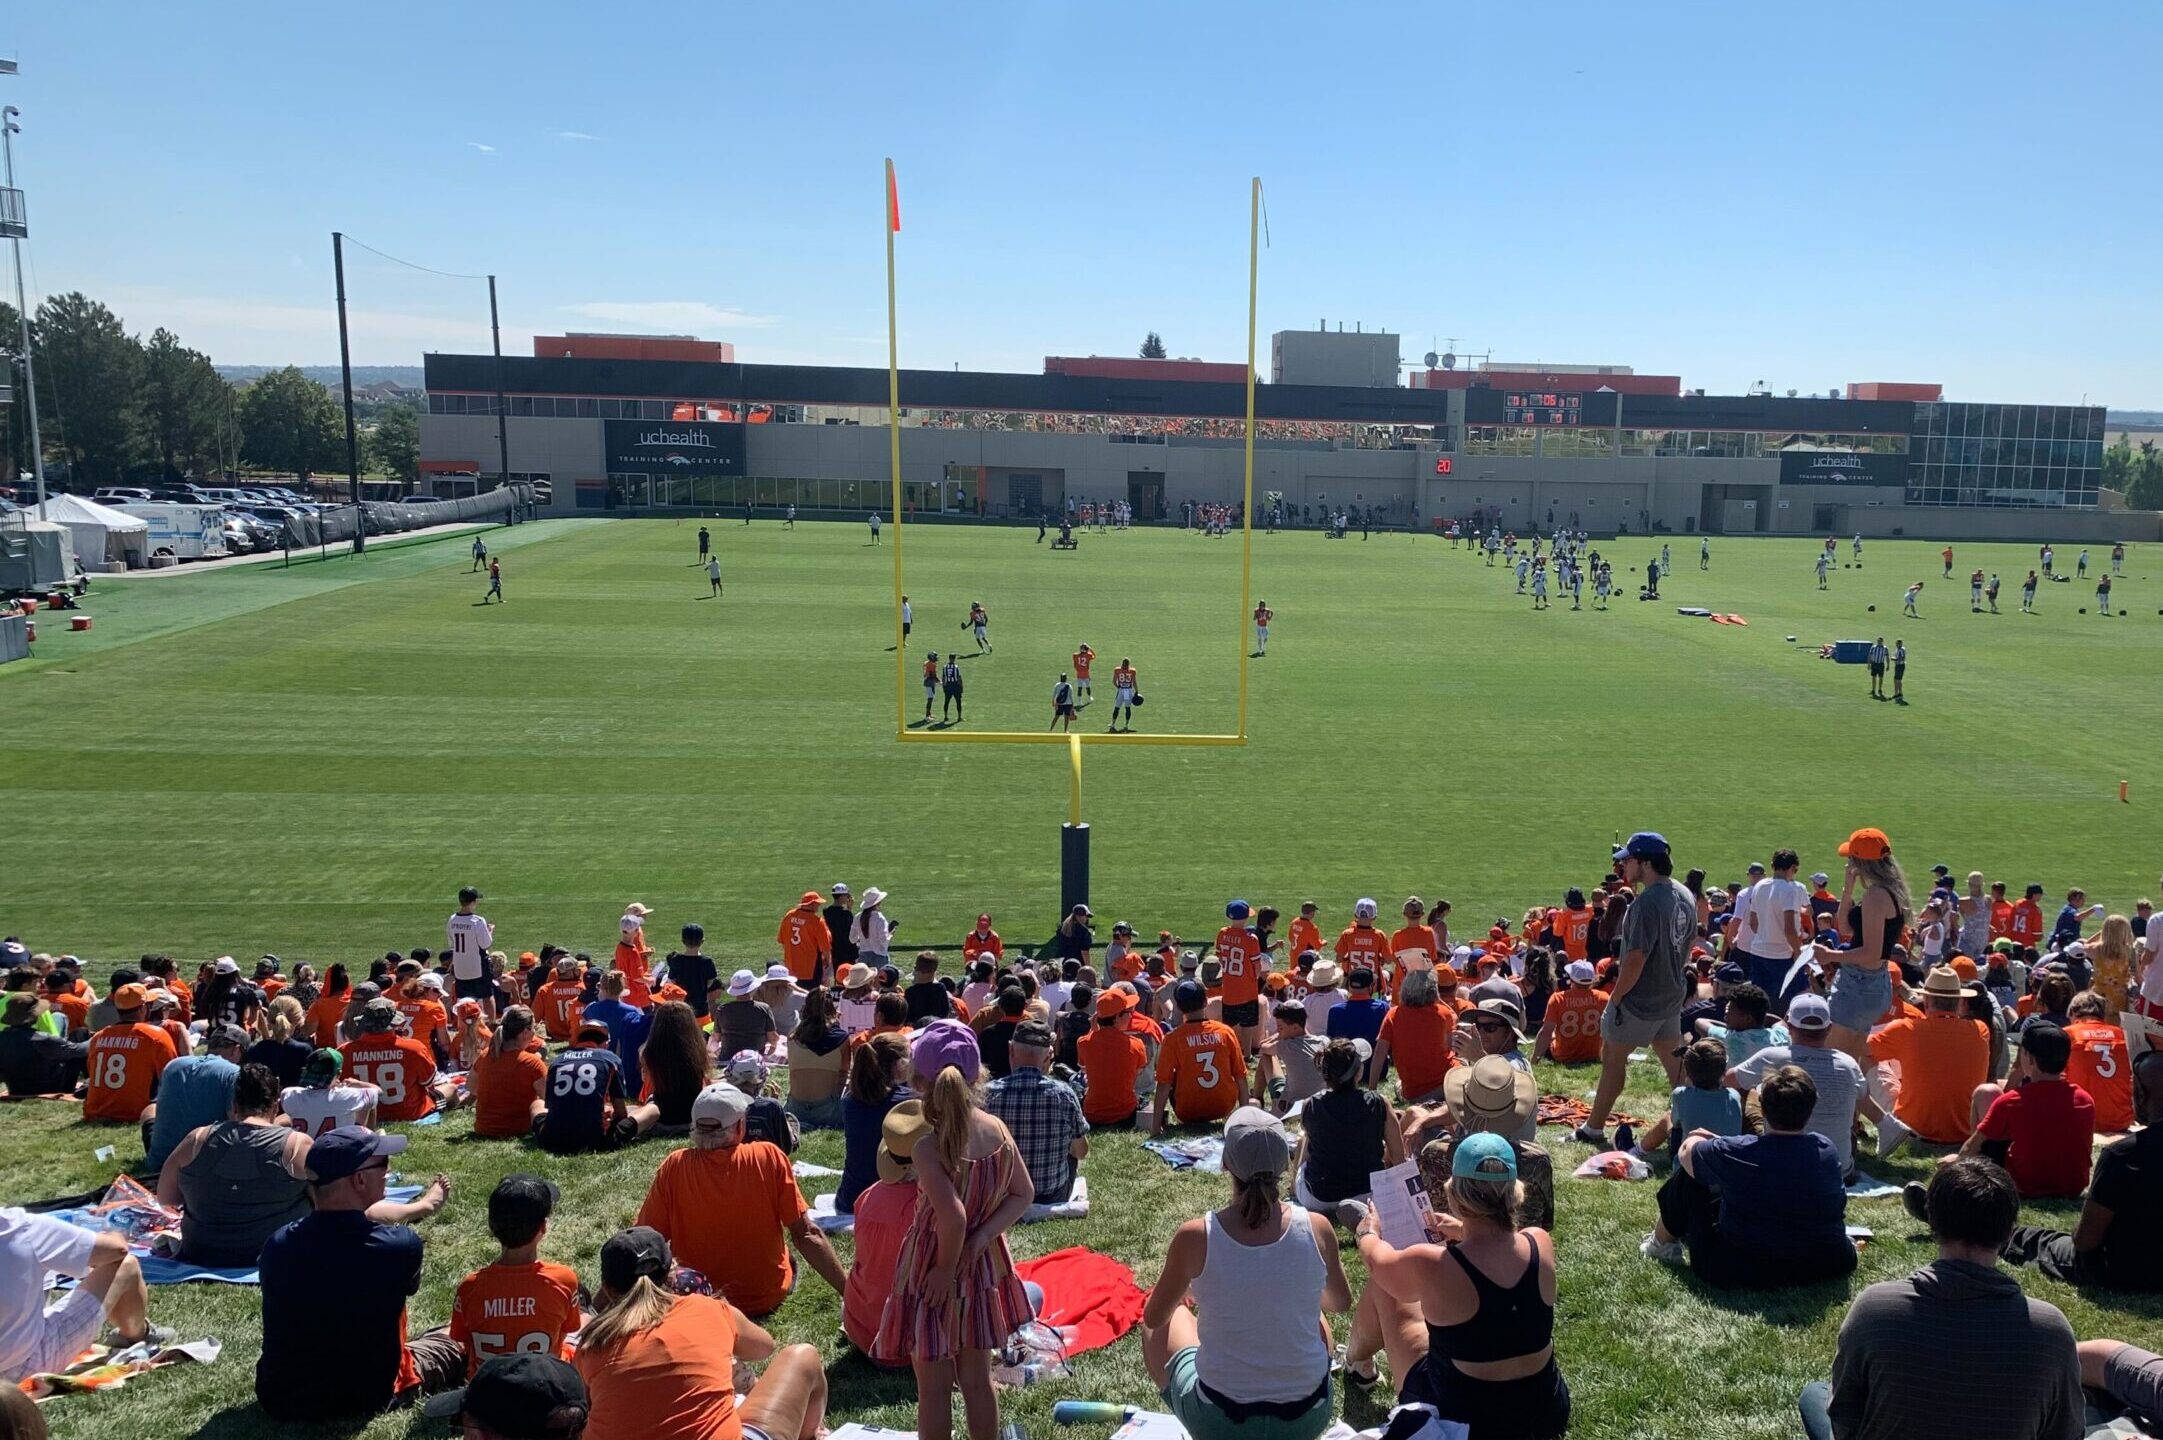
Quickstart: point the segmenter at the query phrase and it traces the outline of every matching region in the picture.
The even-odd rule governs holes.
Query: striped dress
[[[874,1353],[907,1355],[916,1360],[940,1361],[966,1350],[993,1350],[1032,1316],[1028,1299],[1003,1235],[985,1250],[974,1265],[959,1275],[956,1295],[940,1297],[929,1294],[927,1284],[939,1244],[933,1207],[921,1200],[897,1256],[894,1287],[883,1311]],[[1003,1202],[1021,1158],[1010,1141],[989,1156],[965,1161],[966,1172],[958,1185],[964,1206],[966,1231],[974,1231]]]

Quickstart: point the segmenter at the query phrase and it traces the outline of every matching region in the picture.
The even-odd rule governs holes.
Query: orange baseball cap
[[[1461,978],[1458,971],[1449,962],[1436,966],[1434,972],[1438,987],[1446,987],[1461,984]]]
[[[1956,955],[1951,959],[1950,965],[1963,981],[1971,982],[1977,979],[1978,967],[1973,959],[1964,955]]]
[[[1854,831],[1846,842],[1839,847],[1838,852],[1843,857],[1868,861],[1879,861],[1889,858],[1891,853],[1891,843],[1884,831],[1874,828],[1865,828]]]
[[[538,957],[535,952],[528,951],[519,953],[518,962],[519,968],[524,969],[535,968],[538,964]]]
[[[129,983],[118,987],[111,993],[111,1001],[117,1011],[128,1011],[140,1009],[146,1002],[147,992],[141,984]]]
[[[1113,1017],[1123,1014],[1136,1003],[1136,998],[1132,993],[1115,987],[1100,994],[1095,1003],[1095,1013],[1100,1017]]]

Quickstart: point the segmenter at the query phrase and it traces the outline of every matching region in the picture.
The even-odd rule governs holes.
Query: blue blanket
[[[152,1285],[209,1282],[255,1286],[261,1282],[256,1267],[208,1267],[154,1254],[144,1245],[131,1245],[131,1252],[137,1257],[146,1283]],[[98,1217],[81,1210],[55,1211],[54,1218],[95,1230],[104,1228]],[[405,1203],[418,1199],[425,1187],[418,1185],[386,1186],[385,1199]],[[72,1288],[75,1282],[72,1278],[48,1276],[49,1288]]]
[[[1177,1170],[1216,1174],[1222,1171],[1223,1140],[1219,1137],[1210,1136],[1174,1141],[1145,1141],[1143,1147]]]

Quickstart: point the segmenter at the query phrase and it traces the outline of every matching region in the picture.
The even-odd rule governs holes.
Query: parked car
[[[143,487],[113,486],[97,489],[90,498],[95,502],[109,506],[129,502],[148,502],[153,498],[151,490]]]

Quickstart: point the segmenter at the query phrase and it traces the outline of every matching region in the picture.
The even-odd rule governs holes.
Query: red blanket
[[[1081,1247],[1072,1247],[1016,1264],[1018,1276],[1043,1288],[1045,1301],[1037,1319],[1060,1333],[1069,1358],[1111,1344],[1133,1328],[1141,1318],[1146,1298],[1129,1266]]]

